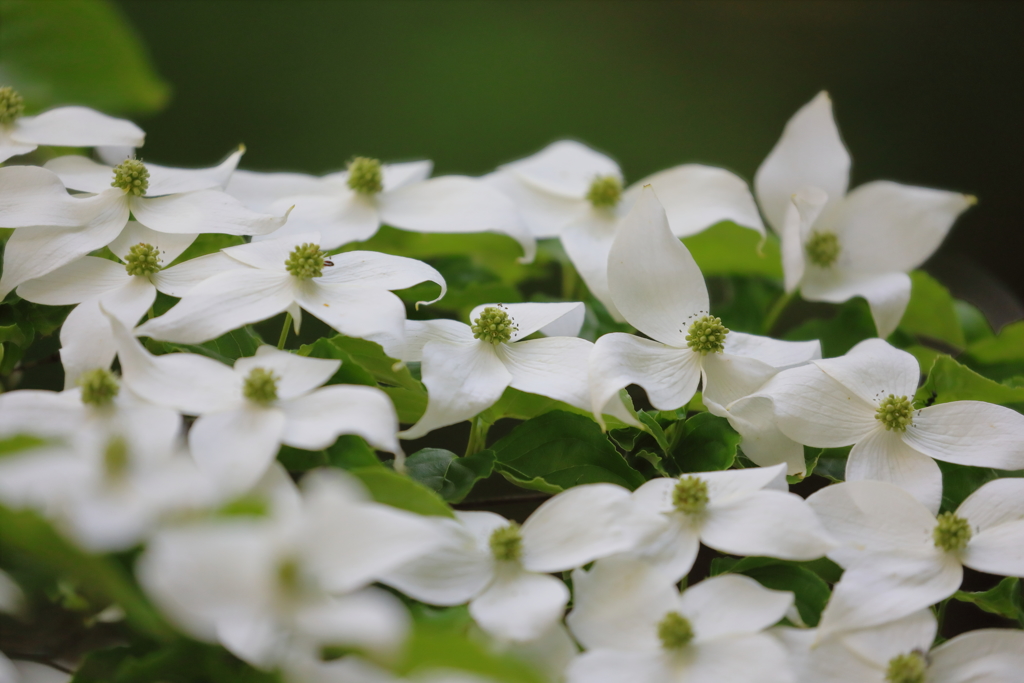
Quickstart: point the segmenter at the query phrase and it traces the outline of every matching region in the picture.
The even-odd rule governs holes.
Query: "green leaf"
[[[996,336],[990,335],[972,343],[961,358],[964,363],[993,379],[1003,380],[1014,375],[1024,375],[1024,321],[1019,321],[1005,326]]]
[[[426,516],[454,516],[451,510],[438,494],[411,478],[381,467],[360,467],[350,470],[351,474],[357,476],[367,488],[377,502]]]
[[[110,113],[150,113],[161,110],[169,98],[169,86],[157,76],[142,44],[131,27],[113,3],[100,0],[77,0],[73,2],[43,2],[28,0],[3,0],[0,4],[0,81],[17,89],[25,99],[28,109],[35,111],[63,104],[80,104]]]
[[[955,511],[965,499],[986,483],[998,478],[1024,477],[1024,470],[1007,471],[990,468],[972,467],[936,460],[936,462],[942,472],[943,492],[940,512]]]
[[[363,385],[376,387],[377,383],[373,376],[356,362],[349,353],[340,346],[334,343],[332,339],[321,338],[312,344],[302,345],[298,351],[298,355],[302,356],[325,359],[340,360],[342,365],[326,384],[330,385],[343,384]]]
[[[830,589],[828,583],[818,572],[820,571],[838,579],[836,565],[826,560],[824,565],[817,566],[813,563],[800,563],[763,557],[749,557],[741,559],[729,558],[717,558],[712,560],[711,577],[727,573],[743,574],[756,580],[768,589],[794,592],[796,607],[802,620],[810,627],[817,626],[822,612],[830,597]]]
[[[430,622],[416,624],[406,644],[404,653],[396,671],[400,676],[440,669],[465,671],[504,683],[545,683],[546,679],[524,662],[508,654],[499,654],[488,644],[457,631],[440,629]]]
[[[1007,406],[1018,405],[1024,407],[1024,388],[1009,386],[986,378],[948,356],[942,355],[934,361],[925,383],[918,391],[915,399],[922,402],[932,399],[935,405],[960,400],[969,400],[982,401]]]
[[[563,411],[553,411],[524,422],[490,448],[498,458],[494,468],[508,479],[524,487],[547,492],[557,492],[580,484],[600,482],[615,483],[632,490],[645,483],[643,476],[631,468],[592,419]]]
[[[239,358],[253,356],[260,345],[265,343],[259,335],[249,325],[227,333],[213,340],[198,345],[173,342],[158,341],[147,337],[144,342],[145,348],[155,355],[161,355],[177,352],[191,353],[206,356],[230,366]]]
[[[1004,579],[995,587],[985,592],[972,592],[958,591],[951,597],[958,601],[972,603],[984,611],[1014,620],[1024,626],[1024,602],[1021,591],[1020,578],[1009,577]]]
[[[31,327],[27,328],[30,330],[27,336],[23,325],[14,324],[8,325],[0,325],[0,342],[8,342],[24,347],[31,343],[34,336],[34,331],[31,331]]]
[[[695,235],[687,237],[682,240],[696,261],[705,277],[712,275],[760,275],[778,279],[783,278],[779,241],[773,234],[764,238],[754,230],[740,226],[730,221],[723,221]]]
[[[912,284],[911,297],[899,327],[914,335],[941,341],[960,349],[967,345],[954,304],[954,300],[947,289],[940,283],[923,271],[917,270],[910,274]]]
[[[522,420],[528,420],[553,411],[562,411],[590,418],[590,412],[545,396],[523,392],[510,387],[505,390],[499,401],[482,413],[480,417],[489,424],[493,424],[503,418]],[[605,415],[606,426],[610,429],[616,429],[626,427],[625,423],[610,415]],[[628,395],[624,391],[619,393],[628,399]],[[631,410],[632,404],[628,401],[627,405]]]
[[[653,415],[644,411],[638,411],[638,417],[656,441],[663,454],[669,455],[671,451],[670,445],[663,429]]]
[[[368,467],[384,467],[376,453],[363,438],[355,435],[343,435],[326,451],[328,463],[331,466],[349,470]]]
[[[407,367],[399,361],[387,356],[380,345],[370,341],[339,335],[326,340],[344,352],[357,364],[364,369],[379,383],[383,385],[400,387],[413,391],[417,391],[425,394],[426,390],[418,380],[414,378]]]
[[[172,262],[164,267],[170,267],[198,257],[218,252],[229,247],[241,245],[246,243],[245,239],[240,236],[212,233],[200,234],[191,245]]]
[[[814,474],[824,477],[834,482],[841,482],[845,480],[845,470],[851,446],[845,447],[820,449],[815,466]]]
[[[821,340],[823,358],[842,356],[859,342],[876,336],[876,329],[867,304],[864,299],[858,297],[848,301],[839,307],[834,317],[829,319],[815,318],[807,321],[783,335],[783,340],[798,341]]]
[[[492,451],[486,450],[461,458],[450,451],[428,447],[419,451],[408,457],[406,461],[406,469],[410,477],[437,493],[448,503],[459,503],[468,495],[476,482],[489,476],[493,470],[496,456]]]
[[[216,681],[220,683],[280,683],[278,674],[260,671],[233,656],[222,647],[181,639],[162,647],[156,648],[143,646],[127,647],[117,647],[90,652],[69,683],[150,683],[154,681],[167,681],[177,683],[201,683],[207,681]]]
[[[704,412],[696,415],[681,423],[676,423],[674,428],[683,430],[682,436],[677,440],[671,455],[672,462],[679,472],[693,472],[712,471],[729,469],[733,465],[741,438],[739,434],[731,427],[726,419]]]

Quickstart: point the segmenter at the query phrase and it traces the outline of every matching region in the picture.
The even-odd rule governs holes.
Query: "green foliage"
[[[998,334],[972,340],[961,360],[971,368],[997,381],[1002,381],[1015,376],[1019,377],[1024,376],[1024,321],[1019,321],[1005,326]]]
[[[718,275],[759,275],[776,279],[783,278],[779,239],[770,234],[763,237],[753,230],[738,225],[730,221],[723,221],[695,235],[682,239],[705,276]]]
[[[997,478],[1016,477],[1024,477],[1024,470],[1014,471],[1005,471],[992,468],[972,467],[937,460],[936,463],[942,472],[943,492],[940,512],[955,511],[964,500],[981,486]]]
[[[680,432],[672,449],[671,462],[679,472],[693,472],[712,471],[729,469],[733,465],[741,438],[739,434],[731,427],[726,419],[705,412],[698,414],[675,426]]]
[[[185,251],[169,264],[164,264],[164,267],[170,267],[192,259],[218,252],[226,248],[247,243],[244,238],[240,236],[211,233],[199,235],[195,240]]]
[[[931,400],[933,404],[939,404],[962,400],[982,401],[1011,407],[1024,408],[1024,387],[1012,386],[994,381],[983,376],[947,356],[941,356],[935,359],[924,385],[919,389],[915,398],[919,403]]]
[[[331,339],[320,338],[312,344],[302,345],[298,351],[298,355],[308,357],[337,360],[341,360],[341,365],[334,375],[328,380],[327,385],[344,384],[364,385],[377,387],[377,383],[373,376],[365,369],[353,360],[351,355]]]
[[[161,355],[169,353],[180,352],[199,354],[219,361],[227,365],[233,365],[238,358],[253,356],[260,345],[265,343],[256,331],[249,325],[229,332],[213,340],[200,344],[189,344],[159,341],[147,338],[144,343],[145,347],[155,355]]]
[[[404,654],[396,672],[401,675],[407,675],[426,672],[432,669],[452,669],[467,672],[505,683],[544,683],[546,679],[531,667],[513,656],[505,654],[498,654],[481,642],[455,630],[436,628],[433,622],[419,622],[416,626],[406,644]]]
[[[220,647],[183,639],[157,648],[149,646],[117,647],[91,652],[71,679],[71,683],[150,683],[155,680],[169,683],[206,683],[212,681],[219,683],[280,683],[281,679],[277,674],[260,671],[241,661]]]
[[[923,271],[913,271],[910,275],[912,286],[910,302],[900,323],[900,328],[913,335],[927,339],[940,341],[959,349],[966,347],[966,340],[955,308],[954,301],[948,290],[933,278]]]
[[[811,627],[816,627],[831,594],[828,582],[817,572],[822,571],[830,575],[835,576],[835,567],[827,564],[800,563],[791,561],[760,557],[748,557],[743,559],[727,558],[717,558],[712,561],[711,576],[727,573],[743,574],[756,580],[768,589],[794,592],[796,609],[804,623]]]
[[[382,467],[356,467],[349,471],[361,480],[376,501],[401,509],[423,515],[453,517],[452,511],[436,492],[411,478]]]
[[[829,479],[834,482],[841,482],[845,480],[845,470],[851,446],[821,449],[817,451],[813,473]],[[807,459],[807,451],[805,447],[805,462]],[[809,468],[808,476],[813,472]]]
[[[998,615],[1008,619],[1015,620],[1024,628],[1024,601],[1019,578],[1009,577],[1004,579],[995,587],[985,592],[973,592],[957,591],[951,598],[955,600],[974,604],[985,612]]]
[[[783,339],[793,341],[807,341],[817,339],[821,342],[823,358],[842,356],[859,342],[876,336],[876,329],[866,301],[860,298],[855,298],[841,305],[832,318],[814,318],[803,323],[783,335]]]
[[[448,503],[459,503],[468,495],[477,481],[487,478],[494,471],[495,455],[492,451],[486,450],[461,458],[450,451],[434,448],[428,448],[418,451],[406,459],[406,469],[409,476],[437,493]]]

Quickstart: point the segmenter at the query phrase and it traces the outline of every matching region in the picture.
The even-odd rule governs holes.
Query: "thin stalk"
[[[289,311],[287,312],[277,346],[277,348],[283,350],[292,324],[292,317]]]
[[[482,450],[486,447],[486,438],[491,424],[478,415],[471,422],[472,426],[464,457],[470,456]]]
[[[793,299],[795,292],[784,293],[776,300],[768,314],[764,323],[763,330],[765,335],[769,335],[776,324],[781,314]]]

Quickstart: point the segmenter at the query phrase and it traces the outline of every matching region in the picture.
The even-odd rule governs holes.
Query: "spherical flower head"
[[[381,162],[376,159],[364,157],[355,157],[348,165],[348,174],[347,184],[353,190],[361,194],[370,195],[379,193],[383,190]]]
[[[99,407],[104,407],[110,405],[119,392],[119,384],[114,376],[109,370],[99,368],[83,373],[76,382],[81,389],[81,399],[84,404]]]
[[[522,547],[522,538],[519,525],[515,522],[510,522],[507,526],[501,527],[494,530],[491,535],[489,541],[490,548],[495,559],[499,561],[515,561],[521,557]]]
[[[108,480],[116,481],[122,479],[127,473],[130,463],[129,450],[127,442],[121,436],[116,436],[109,441],[104,452],[103,463],[104,472]]]
[[[318,244],[304,243],[294,248],[285,262],[286,268],[290,274],[302,280],[306,280],[321,276],[327,256],[326,252],[322,251]]]
[[[805,245],[805,250],[808,260],[812,263],[822,268],[827,268],[833,265],[838,258],[841,249],[837,235],[829,231],[820,232],[814,230]]]
[[[19,93],[12,87],[8,86],[0,87],[0,125],[11,123],[23,114],[24,110],[24,104],[23,99]]]
[[[278,399],[277,391],[279,378],[271,371],[261,367],[257,367],[252,369],[244,381],[243,388],[243,395],[250,401],[263,406],[269,405]]]
[[[913,407],[910,400],[905,396],[898,397],[891,394],[881,402],[876,412],[876,419],[883,423],[887,430],[903,432],[912,424],[912,417]]]
[[[686,646],[695,636],[690,622],[681,613],[673,611],[666,614],[657,627],[659,639],[666,650],[679,650]]]
[[[114,168],[114,178],[110,186],[120,188],[129,193],[139,196],[145,195],[148,189],[149,173],[145,166],[139,159],[127,159]]]
[[[710,353],[719,353],[723,351],[725,340],[729,330],[722,325],[720,318],[713,316],[705,315],[692,322],[686,335],[687,345],[690,349],[703,355]]]
[[[621,198],[622,192],[622,185],[620,180],[614,176],[598,176],[593,181],[585,198],[596,208],[611,208],[617,205]]]
[[[676,485],[672,494],[672,502],[677,511],[691,515],[699,514],[704,511],[709,501],[707,482],[697,476],[687,476],[681,478]]]
[[[937,517],[937,524],[933,532],[934,545],[948,552],[962,551],[966,547],[972,536],[971,528],[967,520],[957,516],[952,512],[944,512]]]
[[[160,253],[159,249],[147,243],[140,243],[131,247],[125,259],[127,274],[134,276],[149,276],[154,274],[161,269],[161,261],[159,257]]]
[[[474,338],[496,345],[510,340],[513,333],[518,329],[508,312],[499,307],[487,307],[482,311],[481,315],[474,320],[471,328]]]
[[[912,652],[907,654],[899,655],[890,660],[886,672],[886,683],[925,683],[927,665],[921,654],[917,652]]]

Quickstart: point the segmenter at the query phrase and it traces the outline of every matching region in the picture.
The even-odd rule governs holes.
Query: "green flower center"
[[[24,111],[24,104],[23,99],[19,93],[12,87],[8,86],[0,87],[0,125],[11,123],[22,115]]]
[[[838,238],[834,233],[813,231],[805,246],[805,250],[808,260],[819,267],[827,268],[833,265],[837,259],[841,250]]]
[[[681,613],[672,611],[666,614],[664,618],[658,623],[658,636],[664,648],[670,650],[677,650],[686,646],[695,636],[690,622]]]
[[[692,515],[703,512],[709,501],[707,482],[697,476],[687,476],[680,479],[673,490],[672,501],[675,508],[680,512]]]
[[[508,342],[513,334],[518,328],[509,314],[500,307],[487,307],[482,311],[481,315],[474,320],[471,328],[474,338],[493,344]]]
[[[889,661],[886,673],[886,683],[925,683],[926,671],[926,663],[922,655],[917,652],[910,653],[896,656]]]
[[[253,402],[264,406],[272,403],[278,399],[277,391],[279,378],[271,371],[261,367],[257,367],[252,369],[244,381],[243,392],[244,397]]]
[[[129,275],[136,276],[149,276],[154,274],[161,269],[160,250],[152,245],[145,243],[140,243],[131,247],[125,258],[126,270]]]
[[[593,180],[585,198],[596,208],[610,208],[616,206],[621,199],[622,191],[622,185],[620,180],[614,176],[599,176]]]
[[[114,376],[108,369],[95,369],[83,373],[76,382],[81,389],[81,399],[84,404],[100,407],[108,406],[119,393],[119,384]]]
[[[118,480],[124,477],[128,470],[130,463],[129,450],[126,442],[122,437],[118,436],[111,439],[108,443],[104,452],[103,463],[104,471],[108,479],[113,480]]]
[[[952,512],[944,512],[937,517],[937,524],[933,532],[934,545],[948,552],[964,550],[973,535],[968,520],[957,516]]]
[[[348,165],[348,174],[347,184],[353,190],[361,194],[370,195],[379,193],[383,190],[381,162],[376,159],[365,157],[355,157]]]
[[[129,193],[139,196],[145,195],[148,189],[150,175],[142,161],[135,159],[127,159],[114,168],[114,178],[110,186],[120,188]]]
[[[882,422],[886,429],[904,432],[912,423],[912,417],[913,407],[909,399],[905,396],[898,397],[891,393],[886,399],[882,400],[876,412],[876,419]]]
[[[686,336],[687,346],[702,355],[710,353],[719,353],[723,351],[725,340],[729,330],[722,325],[720,318],[708,315],[704,315],[691,323]]]
[[[326,252],[322,251],[318,244],[304,243],[293,249],[285,263],[286,268],[290,274],[302,280],[320,277],[327,258]]]
[[[522,539],[519,525],[515,522],[510,522],[507,526],[501,527],[494,530],[491,535],[489,541],[490,548],[495,559],[501,561],[514,561],[520,559],[522,548]]]

